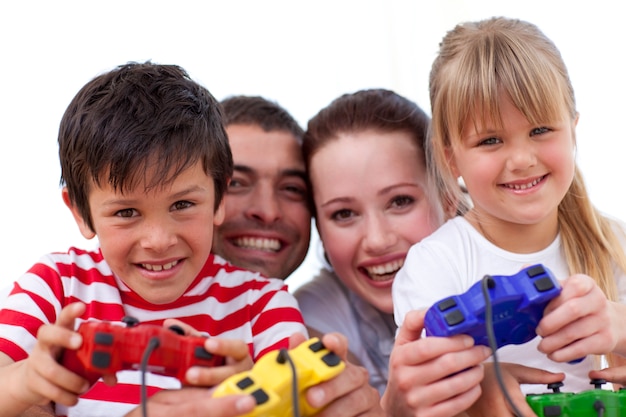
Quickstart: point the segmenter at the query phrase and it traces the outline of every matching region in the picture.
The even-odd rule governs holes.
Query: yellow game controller
[[[250,417],[288,417],[299,416],[306,417],[314,415],[322,409],[313,408],[305,399],[306,389],[321,382],[331,379],[337,375],[345,368],[345,364],[338,355],[328,350],[318,338],[313,338],[292,349],[288,350],[284,349],[268,353],[258,360],[250,371],[241,372],[228,378],[218,385],[213,395],[217,397],[234,394],[249,394],[255,398],[257,405],[254,410],[243,416]],[[294,405],[297,401],[299,410],[294,410]],[[296,377],[294,386],[294,372]]]

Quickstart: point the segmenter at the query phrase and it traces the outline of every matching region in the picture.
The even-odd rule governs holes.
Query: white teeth
[[[543,178],[544,177],[541,177],[529,183],[525,184],[506,184],[505,186],[508,188],[518,190],[524,190],[532,187],[538,184]]]
[[[367,267],[365,269],[372,279],[376,281],[382,281],[390,279],[390,274],[395,274],[402,266],[404,262],[403,258],[391,262],[375,266]]]
[[[148,269],[146,270],[154,271],[158,272],[164,270],[168,270],[175,266],[178,262],[179,261],[174,261],[169,263],[161,265],[155,264],[141,264],[143,268]]]
[[[279,241],[275,239],[260,238],[242,237],[234,240],[234,244],[239,247],[253,249],[268,251],[277,251],[281,249],[281,245]]]

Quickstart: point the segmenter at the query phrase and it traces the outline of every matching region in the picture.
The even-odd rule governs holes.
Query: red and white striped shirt
[[[114,276],[99,250],[90,251],[72,248],[66,253],[53,253],[44,257],[16,282],[0,313],[0,350],[16,361],[25,359],[36,343],[37,330],[42,324],[54,323],[62,308],[72,302],[81,301],[88,306],[81,320],[96,320],[119,321],[125,316],[133,316],[143,323],[160,324],[167,318],[176,318],[211,336],[243,340],[248,344],[252,357],[256,360],[269,351],[288,347],[289,336],[296,332],[307,333],[296,301],[282,280],[266,278],[259,274],[235,267],[217,256],[211,254],[200,273],[181,297],[172,303],[161,305],[150,304],[137,295],[118,278]],[[58,405],[55,413],[60,416],[121,416],[140,403],[140,371],[122,371],[117,374],[119,384],[111,388],[100,382],[81,397],[78,405],[68,408]],[[164,388],[177,388],[181,385],[176,378],[150,374],[146,378],[149,394]],[[81,323],[77,319],[76,328]]]

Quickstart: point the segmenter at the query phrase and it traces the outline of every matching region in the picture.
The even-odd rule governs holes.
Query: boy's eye
[[[115,216],[119,217],[128,218],[133,217],[135,210],[133,209],[124,209],[117,211],[115,214]]]
[[[192,206],[194,204],[188,201],[178,201],[173,204],[173,208],[176,210],[180,210],[188,208]]]

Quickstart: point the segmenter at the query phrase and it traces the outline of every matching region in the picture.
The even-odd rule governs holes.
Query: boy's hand
[[[219,355],[226,358],[226,364],[223,366],[211,367],[212,368],[198,366],[190,368],[187,372],[185,376],[188,382],[193,385],[200,386],[214,386],[231,376],[237,373],[250,370],[253,365],[248,346],[244,341],[232,339],[213,338],[208,337],[204,346],[207,351],[215,355]],[[175,319],[166,319],[163,324],[166,328],[174,325],[178,326],[184,330],[185,335],[197,336],[203,335],[191,326]]]
[[[88,381],[63,367],[58,361],[63,349],[78,349],[82,343],[82,337],[74,331],[74,320],[82,315],[85,309],[85,305],[81,303],[74,303],[63,308],[55,324],[42,325],[37,334],[37,343],[28,358],[15,364],[15,376],[8,388],[9,394],[23,403],[35,405],[45,405],[51,401],[69,406],[76,404],[78,400],[78,396],[89,389]]]
[[[256,405],[254,397],[246,395],[230,395],[218,398],[212,398],[212,390],[208,390],[203,388],[187,387],[179,390],[163,390],[148,398],[147,413],[150,417],[169,417],[173,416],[196,417],[233,417],[248,413],[252,411]],[[124,416],[126,417],[142,417],[142,409],[140,405]]]
[[[326,407],[315,416],[322,417],[385,416],[379,401],[379,392],[369,384],[369,377],[367,371],[362,367],[352,364],[347,360],[348,348],[347,338],[338,333],[331,333],[321,337],[322,342],[326,348],[340,356],[345,363],[346,367],[340,374],[333,378],[311,387],[307,390],[306,397],[309,404],[316,408]],[[301,334],[294,334],[290,339],[290,349],[294,348],[307,339]]]
[[[559,362],[565,362],[584,357],[590,354],[604,354],[614,351],[619,339],[626,339],[620,335],[621,330],[619,314],[590,276],[580,274],[576,274],[562,282],[563,288],[561,294],[550,302],[544,311],[544,315],[537,328],[537,334],[544,338],[538,345],[538,350],[546,354],[550,359]]]
[[[501,372],[505,388],[514,404],[522,416],[531,416],[535,415],[526,400],[526,397],[520,389],[520,384],[547,384],[562,381],[565,375],[562,373],[554,373],[547,371],[517,364],[505,363],[500,363]],[[481,382],[482,394],[478,400],[470,408],[467,412],[468,416],[487,417],[495,417],[514,416],[513,411],[506,400],[498,383],[495,372],[494,364],[486,361],[483,381]]]
[[[420,338],[423,328],[425,311],[411,311],[406,315],[405,320],[398,333],[390,359],[388,385],[382,399],[382,404],[388,416],[399,417],[415,416],[426,417],[447,417],[459,414],[470,407],[477,400],[481,393],[480,383],[483,378],[483,368],[482,363],[490,354],[490,350],[484,346],[473,346],[473,340],[470,336],[462,335],[451,337],[434,337]]]

